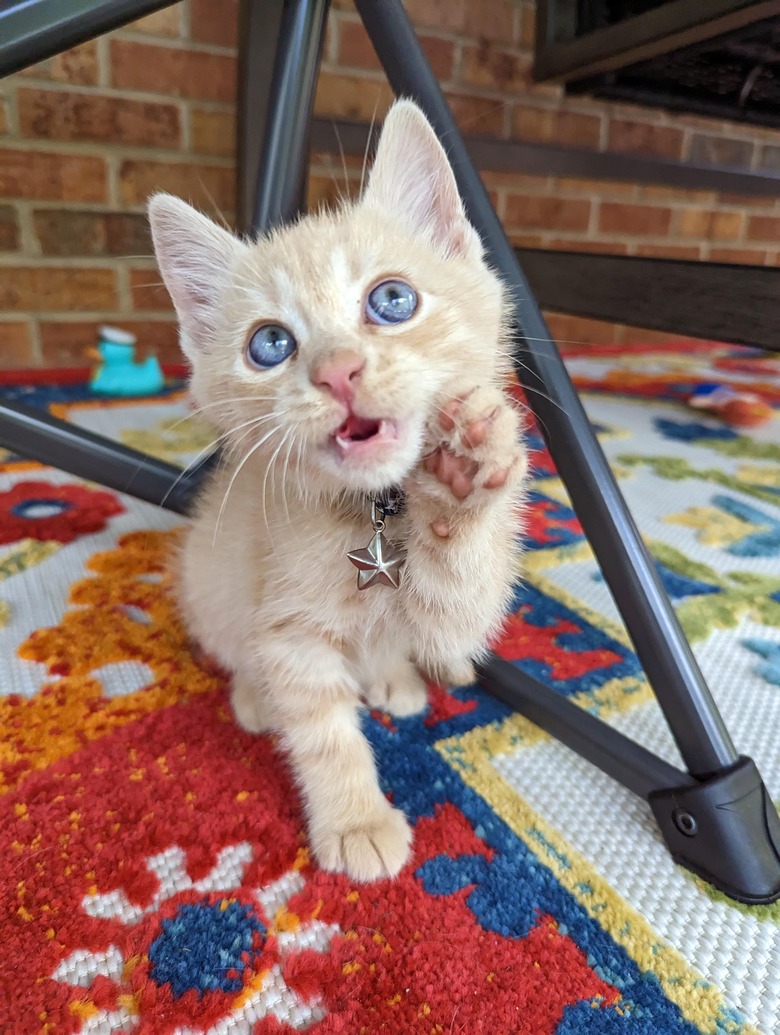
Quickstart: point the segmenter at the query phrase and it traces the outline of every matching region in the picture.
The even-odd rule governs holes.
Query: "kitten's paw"
[[[513,485],[525,474],[527,459],[521,440],[519,414],[500,389],[488,386],[476,389],[465,396],[452,400],[438,411],[436,428],[429,428],[429,437],[438,444],[424,456],[422,466],[440,499],[467,505],[477,504],[503,489]],[[441,538],[449,537],[451,529],[444,515],[431,523],[432,531]]]
[[[412,663],[408,662],[405,666],[399,668],[390,673],[386,679],[379,680],[370,686],[366,693],[366,704],[370,707],[385,711],[397,717],[407,717],[417,714],[425,709],[427,702],[426,683]]]
[[[477,681],[477,675],[473,664],[470,660],[466,660],[449,662],[438,667],[436,675],[438,681],[447,686],[454,687],[470,686]]]
[[[312,833],[311,838],[314,854],[319,865],[323,870],[345,874],[354,881],[368,882],[396,876],[409,859],[412,836],[411,829],[403,813],[391,806],[384,800],[374,815],[367,817],[362,824],[343,830],[328,830]]]
[[[235,675],[231,695],[231,705],[238,724],[246,731],[252,733],[263,733],[273,728],[266,701],[263,695],[251,681],[243,679],[240,675]]]

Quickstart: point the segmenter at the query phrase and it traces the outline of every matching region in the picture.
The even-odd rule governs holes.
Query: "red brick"
[[[112,269],[47,267],[12,267],[4,266],[0,280],[0,310],[11,312],[42,312],[113,309],[117,302],[115,273]]]
[[[475,38],[509,42],[513,41],[515,13],[513,0],[491,0],[487,3],[473,0],[406,0],[405,6],[415,26],[428,27],[466,35]]]
[[[221,46],[236,46],[238,35],[238,0],[190,0],[190,35],[193,40]]]
[[[464,93],[445,91],[449,105],[461,131],[465,134],[499,137],[503,135],[504,111],[506,105],[504,101],[489,98],[472,96]]]
[[[463,52],[461,74],[464,84],[495,90],[505,94],[526,93],[531,82],[531,58],[527,55],[518,54],[516,50],[501,49],[484,39],[476,46],[465,46]]]
[[[419,40],[434,73],[440,82],[452,79],[455,51],[454,44],[450,41],[438,37],[420,34]]]
[[[372,45],[361,22],[341,17],[338,22],[338,62],[341,66],[380,70],[381,66],[376,56]],[[440,81],[450,79],[452,75],[455,47],[451,41],[420,33],[418,38],[435,74]]]
[[[406,0],[405,6],[408,14],[416,27],[420,26],[462,33],[465,27],[466,11],[468,0]]]
[[[717,200],[716,194],[711,191],[705,191],[685,190],[678,188],[658,186],[640,186],[637,191],[639,199],[652,200],[660,199],[681,202],[687,206],[694,204],[698,204],[714,206]]]
[[[177,105],[140,101],[103,95],[32,89],[18,89],[19,122],[22,135],[35,138],[74,141],[86,140],[165,148],[179,148],[181,139],[180,114]]]
[[[124,40],[111,40],[112,84],[121,88],[142,90],[192,99],[231,102],[235,99],[236,85],[236,61],[232,55],[206,53]]]
[[[599,219],[599,230],[603,233],[613,233],[623,235],[650,235],[655,236],[668,234],[673,210],[665,207],[613,202],[602,202],[600,206]]]
[[[775,198],[757,195],[737,195],[729,193],[722,193],[714,196],[716,202],[753,209],[760,209],[764,211],[757,214],[771,214],[774,209]]]
[[[361,121],[370,121],[375,115],[378,120],[383,119],[393,99],[393,95],[387,82],[347,75],[322,72],[319,77],[314,106],[315,114]]]
[[[521,49],[529,51],[533,51],[535,47],[536,33],[536,25],[535,8],[529,7],[522,7],[520,10],[520,35],[519,42]]]
[[[506,223],[511,228],[532,228],[544,230],[567,231],[585,231],[588,227],[590,216],[590,201],[583,199],[568,199],[511,193],[506,198]]]
[[[516,6],[514,0],[489,0],[489,2],[480,2],[473,0],[466,0],[464,15],[464,30],[466,35],[482,40],[492,40],[506,43],[514,39],[515,10]]]
[[[344,173],[338,170],[330,174],[311,173],[308,178],[307,191],[307,207],[311,212],[323,207],[334,207],[343,196],[355,197],[358,193],[359,187],[359,179],[353,177],[345,184]]]
[[[711,248],[709,254],[709,261],[718,262],[757,265],[765,265],[767,261],[768,255],[767,251],[756,249],[734,248]]]
[[[590,196],[598,196],[608,200],[613,200],[617,198],[637,198],[637,189],[635,185],[613,181],[594,180],[569,177],[562,177],[555,180],[555,188],[562,193],[573,193]]]
[[[776,246],[780,239],[780,217],[752,216],[748,222],[747,238],[752,241],[763,241],[770,242]]]
[[[701,260],[701,247],[697,245],[683,246],[665,244],[661,245],[653,244],[639,244],[636,249],[636,255],[651,258],[665,258],[683,260]]]
[[[610,150],[654,155],[672,158],[682,157],[683,134],[682,130],[665,126],[613,118],[609,124],[609,135],[608,146]]]
[[[780,147],[774,147],[766,144],[761,148],[760,157],[760,164],[761,168],[776,171],[780,171]]]
[[[688,160],[692,162],[711,165],[724,165],[749,169],[752,163],[754,144],[750,141],[738,140],[722,135],[710,135],[702,133],[694,133],[691,138]]]
[[[72,210],[43,209],[33,212],[34,229],[43,255],[51,256],[116,256],[120,257],[152,254],[151,238],[146,215],[122,212],[96,212]]]
[[[31,366],[33,362],[32,346],[28,322],[0,322],[0,369],[17,369]]]
[[[514,232],[509,233],[511,242],[514,247],[534,249],[545,247],[545,237],[540,234],[526,234]]]
[[[599,144],[601,128],[601,120],[598,116],[563,110],[535,108],[523,105],[515,106],[513,114],[513,136],[525,140],[560,144],[564,143],[569,146],[597,148]]]
[[[16,251],[19,247],[20,240],[19,233],[19,225],[16,211],[11,205],[0,205],[0,251],[5,252],[9,252]]]
[[[617,242],[592,241],[563,238],[556,238],[549,241],[547,246],[552,249],[585,253],[615,255],[627,255],[628,247],[625,243]]]
[[[40,329],[43,358],[45,366],[85,366],[85,349],[95,344],[99,328],[106,320],[92,321],[78,320],[74,321],[58,320],[54,322],[40,322]],[[154,351],[162,362],[184,362],[178,343],[178,330],[175,320],[127,320],[121,314],[111,318],[111,322],[137,336],[140,354]]]
[[[99,75],[97,43],[92,40],[25,69],[19,74],[23,76],[47,79],[57,82],[85,85],[97,85]]]
[[[381,65],[376,55],[372,44],[361,22],[339,17],[337,25],[337,36],[338,40],[337,61],[340,66],[360,68],[375,70],[381,70]]]
[[[25,199],[84,202],[100,202],[106,200],[107,188],[106,164],[101,158],[79,155],[66,155],[49,152],[3,149],[0,153],[0,196]]]
[[[618,325],[597,320],[557,313],[547,312],[545,316],[552,337],[558,344],[575,346],[594,345],[606,345],[615,343],[618,330]]]
[[[133,309],[138,312],[159,311],[172,310],[173,306],[170,297],[161,280],[160,274],[156,267],[131,269],[129,278]]]
[[[192,150],[197,153],[221,156],[231,156],[235,154],[236,135],[235,116],[232,110],[215,110],[192,107],[190,113]]]
[[[181,17],[183,4],[177,3],[170,6],[154,12],[133,22],[128,26],[131,30],[157,36],[172,38],[179,37],[181,30]]]
[[[332,176],[340,177],[342,182],[344,181],[344,168],[345,164],[350,178],[359,179],[363,170],[363,155],[343,155],[335,148],[336,153],[313,152],[311,157],[310,172]]]
[[[712,211],[696,209],[685,209],[678,214],[677,231],[681,236],[699,238],[710,240],[739,240],[742,235],[744,227],[744,214],[740,212]]]
[[[207,210],[217,209],[222,212],[232,211],[235,201],[235,171],[230,167],[186,163],[125,160],[120,166],[120,190],[123,203],[134,205],[144,205],[151,194],[160,189],[180,196],[198,206]]]
[[[509,172],[495,172],[487,170],[479,172],[486,185],[498,188],[507,188],[519,193],[534,192],[549,193],[551,184],[551,177]]]

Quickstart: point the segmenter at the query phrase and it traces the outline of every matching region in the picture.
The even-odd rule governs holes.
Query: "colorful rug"
[[[0,925],[0,1032],[13,1034],[278,1035],[288,1032],[423,1035],[775,1035],[780,1029],[780,905],[752,908],[736,905],[670,862],[646,805],[476,687],[431,691],[428,713],[406,721],[375,712],[364,717],[386,788],[415,824],[415,857],[397,881],[359,887],[312,866],[289,773],[271,738],[245,735],[233,724],[223,679],[191,656],[171,602],[164,562],[181,520],[153,507],[8,455],[0,457]],[[568,357],[571,371],[587,391],[585,401],[739,749],[756,760],[775,801],[780,794],[780,420],[740,434],[681,402],[698,379],[748,384],[780,402],[780,362],[726,349],[679,354],[666,349],[629,353],[599,350]],[[534,474],[527,569],[499,648],[506,658],[675,763],[677,754],[539,435],[532,435]],[[2,390],[171,461],[188,462],[209,444],[208,430],[192,421],[177,386],[153,401],[95,403],[80,385],[40,385]]]

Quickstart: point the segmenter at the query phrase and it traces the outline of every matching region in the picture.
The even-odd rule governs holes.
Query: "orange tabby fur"
[[[361,702],[406,716],[425,707],[424,674],[464,683],[502,620],[516,572],[518,517],[526,466],[518,416],[500,388],[508,368],[506,299],[500,280],[485,264],[478,236],[466,220],[446,156],[419,108],[401,100],[387,117],[369,183],[361,202],[310,216],[255,242],[241,241],[170,195],[157,195],[149,205],[157,259],[179,314],[182,347],[192,363],[192,397],[222,436],[225,462],[204,487],[180,559],[180,603],[195,638],[234,675],[232,702],[239,723],[249,731],[278,730],[292,763],[307,811],[310,842],[319,865],[366,881],[396,874],[409,857],[411,829],[380,789],[371,750],[359,727]],[[387,535],[407,550],[402,588],[357,590],[355,570],[345,556],[370,539],[369,494],[399,484],[407,495],[405,512],[388,520]],[[394,421],[391,441],[365,445],[360,456],[339,456],[333,438],[345,418],[345,403],[325,380],[334,366],[349,373],[350,407],[362,417]],[[375,284],[393,276],[414,286],[420,305],[409,321],[388,327],[366,319],[365,296]],[[245,346],[254,328],[269,322],[285,325],[297,338],[298,350],[280,365],[258,371],[246,361]]]

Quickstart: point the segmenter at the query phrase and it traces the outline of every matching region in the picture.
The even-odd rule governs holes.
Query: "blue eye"
[[[288,329],[280,325],[268,324],[257,329],[252,335],[246,347],[246,356],[251,365],[264,370],[276,366],[285,360],[296,350],[297,344],[295,338]]]
[[[366,315],[373,322],[377,324],[391,325],[400,323],[409,319],[417,309],[418,301],[416,292],[410,285],[400,280],[391,279],[383,282],[374,287],[368,296],[366,304]]]

